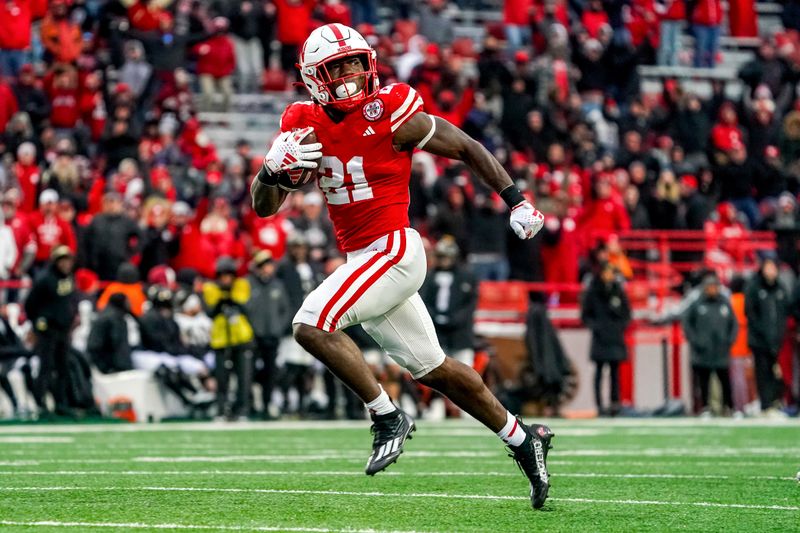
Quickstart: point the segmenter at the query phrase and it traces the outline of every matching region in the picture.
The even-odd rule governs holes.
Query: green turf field
[[[793,479],[800,466],[800,425],[795,421],[777,423],[679,420],[559,421],[551,422],[557,436],[549,460],[552,478],[551,496],[542,512],[530,510],[527,482],[494,436],[473,423],[418,423],[418,430],[399,462],[374,478],[365,477],[363,469],[371,440],[367,423],[278,423],[254,425],[62,426],[0,426],[0,531],[200,530],[321,531],[474,531],[478,532],[569,531],[800,531],[800,485]]]

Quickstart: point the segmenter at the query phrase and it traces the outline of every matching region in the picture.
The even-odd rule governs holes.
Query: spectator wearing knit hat
[[[34,395],[40,409],[44,412],[48,411],[46,400],[47,392],[52,393],[57,415],[70,415],[67,392],[68,388],[67,363],[70,333],[76,313],[74,302],[74,281],[72,273],[74,264],[74,256],[72,250],[66,246],[60,245],[53,248],[46,267],[34,282],[25,304],[25,313],[33,325],[36,337],[36,353],[40,359],[40,370],[35,386]]]
[[[58,217],[56,212],[59,196],[57,192],[52,189],[46,189],[39,195],[39,210],[31,214],[29,220],[34,232],[37,248],[34,267],[37,271],[43,269],[50,259],[51,251],[60,246],[65,246],[74,253],[77,247],[75,234],[73,229],[69,224]]]
[[[19,208],[23,212],[30,213],[36,210],[37,203],[41,185],[41,169],[36,161],[37,150],[35,145],[30,142],[26,142],[19,145],[17,152],[17,160],[13,168],[13,174],[22,193],[22,203]]]

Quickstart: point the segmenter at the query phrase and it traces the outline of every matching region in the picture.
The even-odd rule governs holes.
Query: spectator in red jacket
[[[723,14],[720,0],[697,0],[692,16],[693,30],[695,37],[695,49],[694,66],[698,68],[714,68],[718,48],[720,30]]]
[[[144,31],[154,31],[160,28],[161,20],[166,17],[170,17],[169,13],[165,12],[154,0],[139,0],[128,9],[128,18],[133,29]]]
[[[38,268],[44,267],[49,261],[51,252],[56,246],[65,245],[74,253],[76,249],[76,238],[73,228],[57,215],[57,211],[59,196],[55,190],[47,189],[40,194],[39,201],[39,211],[32,213],[29,220],[33,229],[37,247],[34,265]]]
[[[7,84],[0,78],[0,132],[5,131],[6,126],[10,119],[18,110],[18,106],[16,98],[10,86]]]
[[[505,0],[503,12],[503,20],[509,51],[513,52],[531,42],[531,30],[530,26],[533,4],[533,0]]]
[[[581,16],[581,24],[590,38],[595,39],[599,38],[601,28],[609,23],[609,18],[603,6],[602,0],[592,0],[584,10]]]
[[[95,72],[91,72],[84,79],[83,89],[80,94],[79,101],[79,107],[81,120],[85,126],[89,129],[91,139],[94,143],[100,141],[105,128],[107,116],[105,102],[100,87],[101,84],[99,74]]]
[[[558,213],[549,214],[545,216],[545,224],[543,229],[542,248],[541,252],[544,277],[544,282],[555,283],[574,283],[578,281],[579,275],[579,240],[577,235],[578,227],[575,220],[566,213],[566,204],[559,201],[557,209]]]
[[[352,26],[350,7],[341,0],[326,0],[322,9],[322,18],[325,23],[339,23],[348,26]]]
[[[228,111],[232,91],[232,75],[236,66],[236,61],[233,42],[228,35],[229,21],[223,17],[217,17],[213,20],[214,32],[212,37],[194,47],[194,52],[198,57],[197,69],[205,108],[207,109],[211,107],[218,94],[222,97],[221,111]]]
[[[738,122],[738,117],[736,109],[733,103],[729,102],[724,102],[720,108],[719,113],[719,120],[713,127],[711,131],[711,139],[713,148],[718,151],[727,153],[735,146],[744,144],[743,132]]]
[[[664,0],[656,5],[656,11],[661,15],[660,30],[660,40],[657,58],[657,64],[667,66],[678,66],[678,54],[681,49],[680,39],[683,23],[686,19],[686,5],[684,0]]]
[[[169,230],[179,242],[177,255],[170,262],[170,266],[176,271],[188,268],[196,270],[202,277],[213,278],[215,274],[214,261],[210,258],[214,258],[214,248],[200,231],[198,219],[192,212],[188,204],[181,202],[176,202],[171,209],[171,217]]]
[[[31,45],[31,0],[5,0],[0,9],[0,76],[16,77],[24,61],[25,52]]]
[[[623,204],[613,198],[612,184],[609,179],[598,179],[594,185],[594,193],[593,197],[576,221],[579,231],[582,235],[584,244],[587,245],[597,238],[606,237],[611,234],[630,230],[630,220]]]
[[[444,118],[458,127],[462,127],[465,121],[467,116],[473,107],[474,93],[474,89],[469,87],[462,91],[460,97],[452,90],[447,89],[443,90],[434,96],[427,85],[419,85],[419,91],[425,103],[425,110],[434,115]]]
[[[317,0],[273,0],[276,8],[277,24],[277,38],[281,45],[281,67],[286,72],[296,73],[295,65],[297,61],[299,48],[310,33],[311,16]]]
[[[37,199],[40,191],[41,183],[41,170],[36,161],[36,146],[30,142],[26,142],[21,144],[17,150],[17,161],[14,166],[14,174],[22,194],[21,204],[19,206],[19,210],[24,213],[30,213],[35,211],[37,207]]]
[[[74,68],[70,66],[60,66],[55,69],[52,84],[48,91],[48,95],[51,102],[50,122],[51,126],[57,129],[71,129],[75,127],[80,117],[79,98],[79,92],[77,78],[77,74]]]
[[[758,16],[754,8],[755,0],[728,0],[728,6],[729,34],[733,37],[758,37],[758,30],[757,26]]]

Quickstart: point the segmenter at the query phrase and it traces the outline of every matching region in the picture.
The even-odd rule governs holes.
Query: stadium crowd
[[[200,121],[197,110],[229,109],[233,92],[289,91],[299,46],[313,27],[334,21],[357,26],[377,51],[382,84],[406,81],[421,93],[427,111],[452,121],[490,149],[547,218],[540,238],[521,242],[511,235],[503,202],[477,183],[461,164],[415,153],[411,181],[411,221],[430,240],[432,265],[444,256],[469,265],[474,280],[577,282],[612,259],[622,277],[632,277],[615,234],[632,229],[699,230],[722,242],[760,228],[779,233],[779,264],[797,274],[800,227],[800,1],[785,2],[782,31],[763,37],[755,58],[741,68],[742,98],[728,100],[724,82],[714,81],[711,97],[703,98],[667,78],[659,95],[643,95],[637,67],[644,64],[715,66],[722,15],[720,1],[506,0],[502,8],[484,0],[406,0],[382,5],[391,14],[381,19],[377,0],[168,1],[148,0],[6,0],[0,10],[0,186],[2,193],[0,268],[3,301],[24,303],[25,319],[36,335],[41,367],[31,386],[41,407],[49,389],[59,410],[69,411],[70,393],[60,376],[70,373],[64,354],[70,347],[88,353],[101,372],[147,367],[190,405],[203,405],[216,398],[220,414],[247,415],[251,401],[247,388],[238,387],[236,401],[228,400],[227,381],[233,367],[239,382],[259,381],[266,405],[276,384],[276,359],[282,365],[279,386],[297,391],[299,409],[309,406],[311,357],[288,340],[289,321],[305,295],[342,260],[320,193],[312,190],[296,193],[277,216],[260,220],[250,208],[249,183],[264,147],[241,142],[224,161]],[[482,43],[454,36],[452,18],[459,8],[503,9],[503,22],[487,23]],[[755,36],[751,2],[730,2],[730,35]],[[475,302],[464,302],[469,315],[436,319],[441,332],[470,322]],[[690,22],[697,50],[683,49],[679,28]],[[53,304],[75,292],[83,302],[81,309]],[[325,378],[330,396],[339,388],[330,375]],[[124,334],[134,316],[138,337]],[[20,340],[8,344],[27,354]],[[455,342],[452,352],[472,348]],[[433,289],[429,301],[436,318]]]

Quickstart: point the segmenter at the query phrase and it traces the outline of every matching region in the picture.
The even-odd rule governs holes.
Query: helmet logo
[[[364,105],[362,110],[364,118],[370,121],[375,121],[381,118],[384,112],[384,105],[381,99],[376,99]]]

